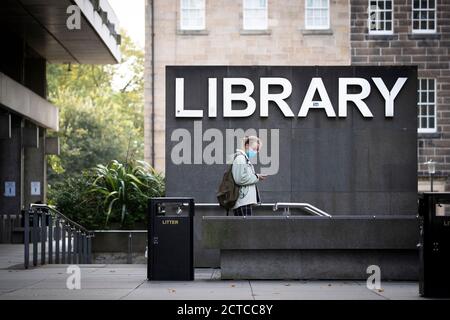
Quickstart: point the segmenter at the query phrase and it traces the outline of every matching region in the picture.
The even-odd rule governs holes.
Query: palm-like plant
[[[99,195],[104,198],[103,205],[106,211],[106,224],[107,224],[112,212],[119,212],[122,225],[131,208],[145,207],[148,199],[152,197],[164,195],[164,184],[163,177],[159,174],[147,163],[143,161],[137,161],[127,164],[123,164],[113,159],[107,166],[101,164],[92,169],[93,179],[92,187],[87,192]]]

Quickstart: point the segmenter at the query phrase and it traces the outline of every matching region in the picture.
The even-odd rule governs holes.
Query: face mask
[[[257,155],[257,151],[256,151],[249,147],[246,153],[248,157],[248,158],[252,158],[256,156]]]

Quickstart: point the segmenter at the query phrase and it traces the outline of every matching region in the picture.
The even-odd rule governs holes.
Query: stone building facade
[[[352,65],[417,65],[419,81],[418,86],[418,161],[419,191],[430,191],[430,185],[427,167],[424,163],[430,160],[436,161],[436,175],[434,187],[434,191],[450,191],[450,185],[447,177],[450,171],[450,2],[446,0],[403,0],[387,1],[351,0],[351,43]]]
[[[165,162],[165,66],[170,65],[349,65],[351,61],[350,50],[350,17],[349,2],[340,0],[324,0],[314,1],[315,8],[305,8],[305,1],[295,0],[199,0],[146,0],[146,26],[145,103],[145,159],[159,170],[164,170]],[[192,24],[186,20],[186,7],[193,4],[195,13],[204,12],[203,24],[194,19]],[[249,16],[258,17],[258,13],[264,23],[250,19]],[[308,13],[308,24],[305,18]],[[199,10],[194,6],[199,5]]]
[[[418,84],[418,162],[419,190],[429,190],[430,184],[425,162],[432,160],[436,162],[435,191],[450,191],[450,182],[446,182],[450,167],[450,2],[446,0],[318,0],[310,1],[284,0],[146,0],[145,127],[145,158],[159,170],[164,170],[165,156],[165,66],[172,65],[417,65],[420,80]],[[256,23],[255,31],[245,27],[245,2],[267,4],[266,18],[263,14],[259,18],[267,21],[262,27]],[[329,25],[316,28],[308,26],[306,2],[328,7]],[[185,3],[204,3],[204,20],[191,30],[185,26],[186,22],[183,13]]]

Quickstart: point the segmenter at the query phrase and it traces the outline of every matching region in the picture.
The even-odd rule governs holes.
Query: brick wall
[[[394,0],[394,28],[393,35],[372,35],[368,33],[368,0],[351,0],[351,60],[353,65],[418,65],[418,78],[436,78],[437,102],[437,133],[418,133],[418,158],[419,166],[418,171],[420,179],[427,179],[426,166],[422,164],[430,159],[438,163],[436,168],[438,176],[444,181],[450,172],[450,26],[450,0],[437,0],[437,32],[433,34],[418,35],[412,33],[412,0]],[[450,184],[446,182],[446,190],[450,192]]]

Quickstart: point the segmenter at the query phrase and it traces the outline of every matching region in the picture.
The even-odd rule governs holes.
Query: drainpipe
[[[152,129],[151,136],[151,162],[153,169],[155,166],[155,137],[154,139],[155,131],[155,127],[154,129],[155,121],[155,82],[154,84],[155,78],[155,73],[154,69],[155,65],[155,47],[154,43],[155,39],[154,26],[154,0],[150,0],[151,6],[151,81],[152,85],[151,86],[151,97],[152,101],[151,112],[151,131]]]

